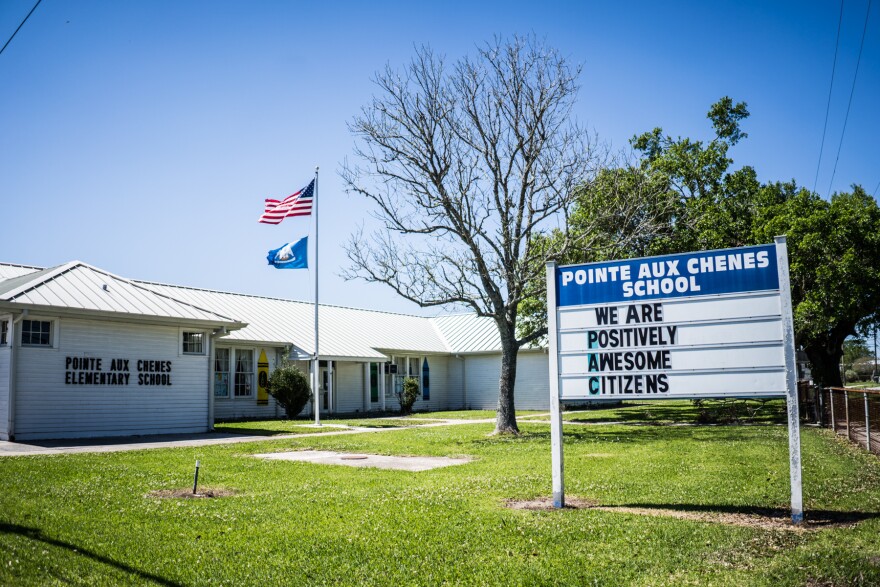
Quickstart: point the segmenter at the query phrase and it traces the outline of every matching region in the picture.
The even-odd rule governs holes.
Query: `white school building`
[[[200,432],[212,430],[215,420],[281,417],[284,412],[265,391],[265,376],[287,357],[307,373],[312,367],[314,347],[314,304],[126,279],[77,260],[50,269],[0,262],[0,440],[21,440]],[[417,377],[422,391],[414,410],[496,409],[500,366],[500,340],[493,320],[466,313],[431,318],[324,305],[319,308],[320,335],[319,346],[320,413],[347,414],[399,409],[394,392],[406,377]],[[515,391],[518,409],[547,409],[549,405],[548,357],[544,348],[520,350]]]

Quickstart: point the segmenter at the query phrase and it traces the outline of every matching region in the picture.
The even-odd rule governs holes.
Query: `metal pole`
[[[871,452],[871,440],[870,429],[869,406],[868,395],[866,391],[863,395],[864,395],[865,424],[866,434],[866,446],[868,451]]]
[[[848,439],[851,440],[850,427],[850,420],[848,396],[848,391],[844,391],[845,407],[846,429]]]
[[[319,233],[318,208],[319,204],[318,185],[318,179],[319,167],[316,166],[315,172],[313,201],[315,224],[315,287],[314,320],[314,373],[313,400],[315,425],[320,426],[320,411],[321,407],[319,390],[320,386],[319,331]]]
[[[802,471],[799,424],[799,409],[798,405],[796,359],[794,348],[794,334],[786,237],[778,235],[775,239],[779,281],[786,373],[790,468],[791,498],[791,515],[793,524],[800,524],[803,520]]]
[[[197,488],[199,472],[200,462],[201,461],[197,460],[195,466],[194,482],[192,494],[194,495],[197,494]]]
[[[563,508],[565,504],[564,492],[563,436],[559,390],[558,339],[556,280],[556,262],[548,262],[546,266],[546,277],[549,359],[549,375],[551,423],[551,463],[553,506],[557,508]]]
[[[829,387],[829,400],[830,404],[831,422],[832,430],[836,435],[836,423],[834,407],[834,390]]]

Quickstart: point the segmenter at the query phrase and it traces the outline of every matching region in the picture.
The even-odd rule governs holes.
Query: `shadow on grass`
[[[700,424],[713,424],[736,425],[756,423],[783,423],[787,420],[784,403],[777,401],[718,401],[704,400],[700,405],[691,404],[683,405],[641,404],[618,406],[610,406],[606,408],[594,408],[587,414],[566,418],[566,422],[579,423],[601,423],[605,422],[644,423],[648,424],[666,422]],[[607,410],[613,413],[596,417],[590,416],[601,410]]]
[[[139,570],[128,565],[67,542],[45,536],[40,529],[0,522],[0,533],[15,534],[50,545],[62,548],[123,571],[168,587],[181,587],[181,584],[151,573]]]
[[[612,428],[600,426],[592,427],[582,427],[573,430],[566,427],[564,434],[564,445],[590,444],[594,446],[597,442],[620,443],[633,443],[642,444],[655,441],[698,440],[712,442],[747,441],[768,428],[763,426],[676,426],[647,424],[638,426],[632,425],[619,425]],[[491,436],[472,440],[472,444],[480,446],[489,446],[516,443],[550,443],[550,430],[541,430],[523,429],[520,435]]]
[[[791,517],[791,509],[738,505],[673,504],[643,503],[627,503],[604,506],[608,508],[639,508],[655,510],[667,510],[691,513],[701,513],[721,515],[726,514],[753,516],[768,518],[787,519]],[[804,518],[810,525],[815,527],[854,524],[868,520],[880,518],[879,512],[818,510],[809,510],[804,511]]]

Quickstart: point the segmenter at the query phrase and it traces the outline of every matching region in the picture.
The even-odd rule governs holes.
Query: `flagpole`
[[[313,203],[314,207],[315,227],[315,292],[314,315],[314,350],[315,354],[314,363],[314,375],[315,379],[313,404],[314,408],[315,425],[320,427],[321,392],[320,370],[319,347],[319,264],[318,260],[319,244],[318,231],[319,227],[318,216],[318,207],[319,203],[318,190],[318,177],[319,167],[316,165]]]

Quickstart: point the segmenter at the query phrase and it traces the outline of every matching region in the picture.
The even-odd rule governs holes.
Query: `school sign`
[[[548,263],[547,274],[551,409],[556,414],[561,402],[590,400],[787,397],[788,401],[792,479],[793,519],[800,521],[800,461],[793,333],[786,244],[783,236],[775,244],[560,267]],[[561,472],[561,417],[558,422],[559,496],[554,463],[554,502],[562,505]]]

